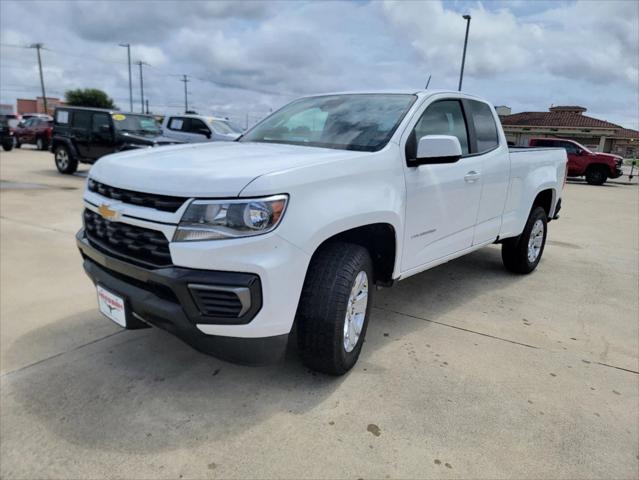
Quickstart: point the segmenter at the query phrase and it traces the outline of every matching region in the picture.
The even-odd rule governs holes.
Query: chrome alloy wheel
[[[538,219],[534,224],[531,231],[528,243],[528,261],[533,264],[536,261],[540,254],[543,243],[544,235],[544,225],[542,220]]]
[[[63,170],[67,169],[67,168],[69,164],[69,157],[68,152],[64,149],[60,149],[56,152],[55,159],[57,164],[60,169]]]
[[[356,277],[352,287],[347,306],[344,324],[343,335],[343,345],[346,352],[351,353],[357,344],[362,331],[366,314],[368,299],[368,292],[369,284],[366,272],[360,271]]]

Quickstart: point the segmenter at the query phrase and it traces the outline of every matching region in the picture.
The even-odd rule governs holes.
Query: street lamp
[[[130,51],[130,44],[128,43],[120,43],[119,46],[128,48],[127,49],[128,64],[129,84],[130,109],[129,111],[132,112],[133,110],[132,83],[131,60]]]
[[[471,16],[467,14],[462,17],[467,21],[465,37],[461,67],[459,82],[458,91],[461,91],[463,78],[465,61],[466,55],[467,46]]]

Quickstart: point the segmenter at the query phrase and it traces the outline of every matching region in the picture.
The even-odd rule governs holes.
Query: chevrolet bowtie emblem
[[[109,206],[105,204],[101,204],[98,210],[101,216],[106,219],[111,221],[116,220],[120,217],[120,212],[116,210],[109,208]]]

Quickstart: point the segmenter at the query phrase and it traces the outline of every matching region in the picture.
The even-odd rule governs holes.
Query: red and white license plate
[[[97,285],[97,292],[99,308],[100,312],[113,321],[122,327],[126,328],[126,310],[125,303],[123,298],[105,289],[99,285]]]

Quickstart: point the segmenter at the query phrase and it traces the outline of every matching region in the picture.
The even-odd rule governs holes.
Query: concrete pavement
[[[567,184],[561,220],[550,224],[549,242],[538,270],[530,276],[514,276],[503,270],[498,247],[490,247],[399,283],[396,287],[376,292],[375,307],[360,362],[349,375],[337,379],[311,373],[301,366],[292,350],[283,364],[257,368],[237,366],[200,354],[161,330],[124,331],[98,314],[94,289],[84,274],[73,237],[79,227],[84,177],[58,175],[50,153],[25,150],[0,153],[0,386],[0,476],[8,478],[639,478],[639,263],[639,190],[636,185],[589,186],[578,181]]]

